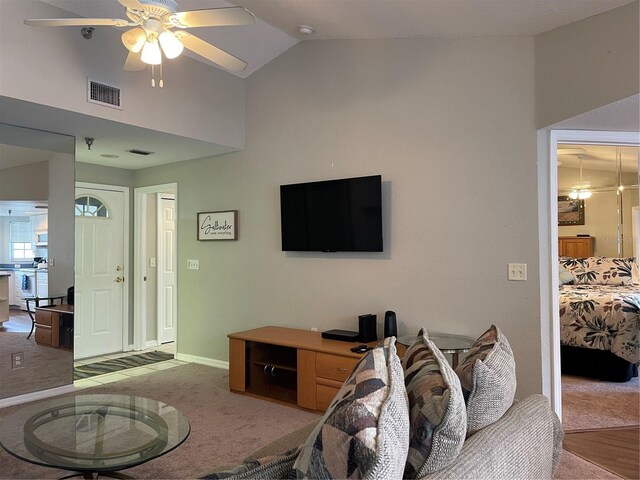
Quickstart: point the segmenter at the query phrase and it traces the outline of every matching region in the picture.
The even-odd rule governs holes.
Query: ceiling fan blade
[[[132,9],[135,10],[143,11],[144,9],[143,5],[137,0],[118,0],[120,4],[126,8]]]
[[[243,7],[229,7],[199,10],[178,12],[171,17],[179,23],[176,26],[183,28],[205,27],[214,26],[235,26],[255,24],[255,16],[249,11]]]
[[[199,38],[184,31],[175,31],[174,33],[179,40],[183,43],[186,48],[222,67],[232,72],[239,72],[247,68],[247,63],[240,59],[204,41]]]
[[[129,25],[129,21],[121,19],[91,18],[57,18],[55,19],[29,19],[24,21],[24,24],[31,26],[44,27],[73,26],[104,26],[125,27]]]
[[[141,71],[146,68],[146,64],[142,62],[141,57],[141,53],[129,52],[123,68],[124,71]]]

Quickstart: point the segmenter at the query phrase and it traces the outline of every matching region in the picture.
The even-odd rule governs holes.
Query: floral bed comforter
[[[561,344],[594,349],[607,350],[620,357],[637,365],[640,365],[640,285],[561,285],[560,290],[560,320]]]

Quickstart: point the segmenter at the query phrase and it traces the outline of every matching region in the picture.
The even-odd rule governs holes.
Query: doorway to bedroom
[[[636,407],[640,402],[640,383],[637,375],[638,339],[638,324],[640,317],[640,277],[636,260],[640,254],[638,170],[640,162],[640,148],[637,144],[590,142],[586,131],[580,140],[557,142],[557,196],[558,288],[555,294],[558,313],[559,334],[561,369],[562,412],[563,426],[569,437],[587,432],[594,435],[625,435],[627,427],[640,425],[640,413]],[[576,442],[576,452],[565,446],[569,451],[598,464],[580,452],[582,442]]]

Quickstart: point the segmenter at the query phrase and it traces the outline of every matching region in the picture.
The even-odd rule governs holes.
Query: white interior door
[[[175,207],[175,196],[171,194],[158,194],[158,286],[158,302],[157,306],[158,324],[158,343],[165,343],[175,341],[175,327],[177,315],[177,283],[176,265],[177,253]]]
[[[124,192],[84,188],[76,188],[76,236],[75,251],[76,255],[74,334],[74,358],[77,359],[121,351],[123,343],[124,299],[126,280],[124,274]]]

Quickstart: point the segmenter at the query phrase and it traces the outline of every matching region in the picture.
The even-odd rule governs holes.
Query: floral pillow
[[[560,258],[560,266],[565,268],[572,274],[575,279],[575,284],[590,285],[632,285],[640,283],[640,275],[638,275],[638,266],[634,258],[592,257],[586,258]]]
[[[595,276],[593,283],[605,285],[631,285],[635,283],[634,274],[634,270],[637,269],[636,263],[634,258],[591,257],[587,259],[589,273],[593,272]]]

